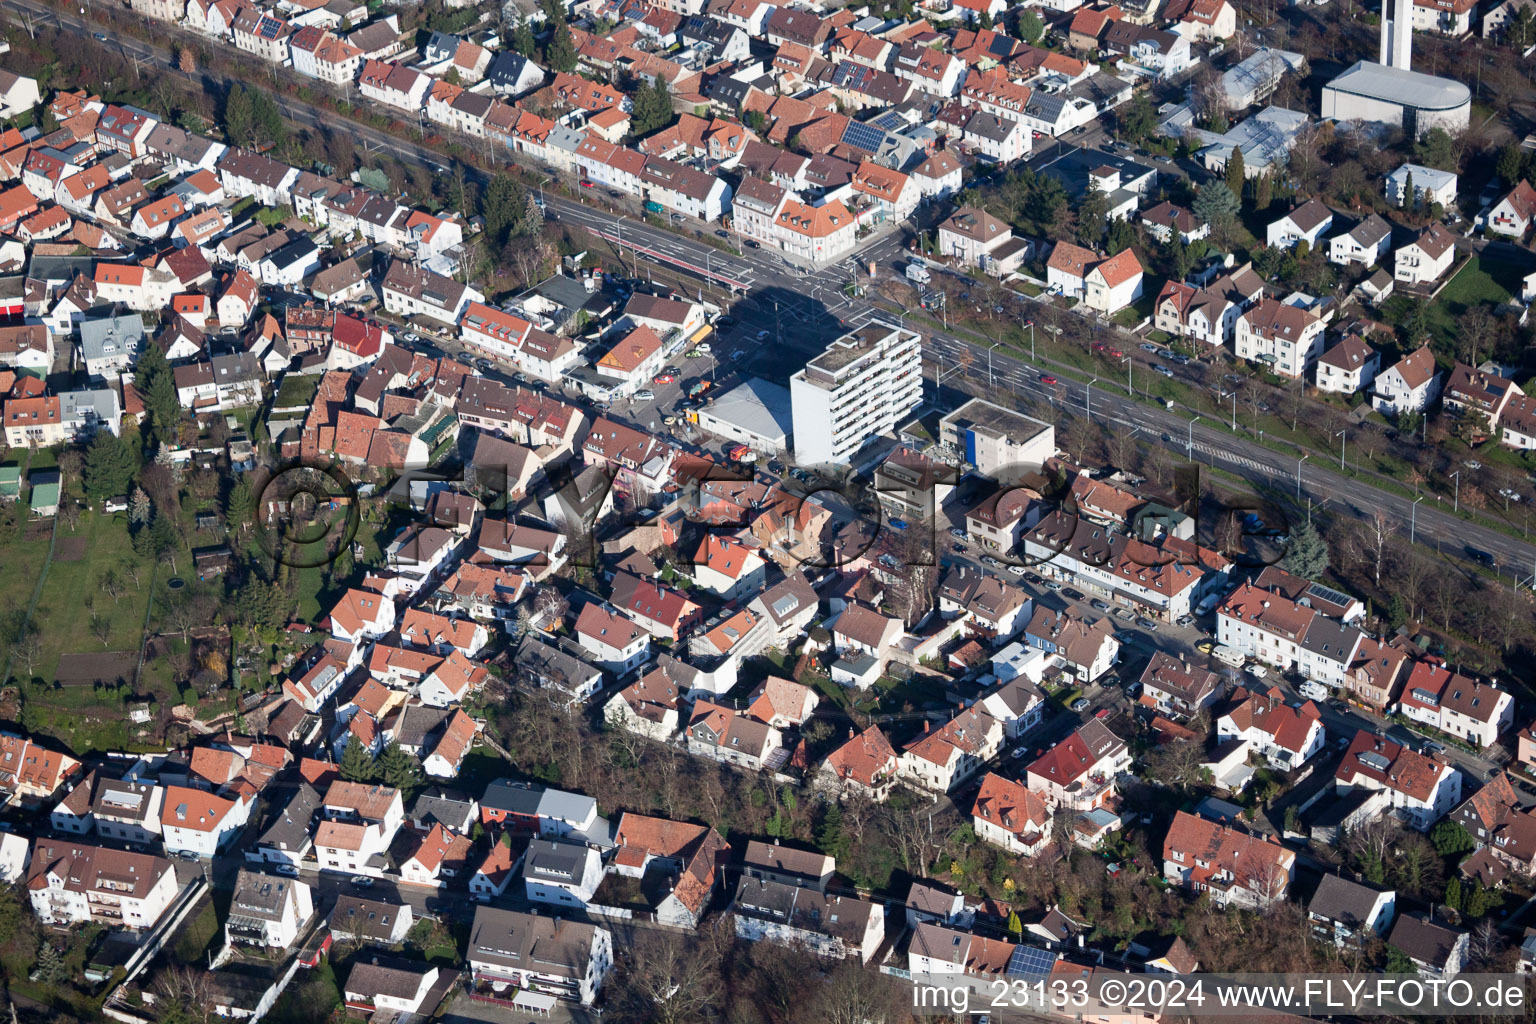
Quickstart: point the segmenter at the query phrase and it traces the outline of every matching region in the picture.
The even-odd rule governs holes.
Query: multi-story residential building
[[[1168,281],[1159,294],[1154,309],[1154,323],[1157,328],[1175,336],[1194,338],[1212,346],[1221,346],[1231,341],[1235,333],[1238,317],[1264,297],[1264,283],[1249,263],[1204,285]]]
[[[1363,635],[1359,630],[1322,614],[1308,604],[1302,604],[1278,592],[1261,589],[1248,582],[1222,601],[1217,610],[1218,641],[1258,660],[1286,671],[1294,668],[1313,680],[1335,687],[1342,687],[1352,666]]]
[[[314,833],[315,856],[321,869],[350,873],[376,873],[380,867],[373,860],[386,851],[404,820],[404,810],[400,791],[392,787],[335,780],[326,790],[321,811],[324,818]]]
[[[1489,747],[1513,723],[1514,697],[1493,684],[1482,682],[1454,672],[1437,659],[1427,658],[1413,662],[1394,710],[1410,719],[1480,747]]]
[[[166,786],[161,808],[161,832],[165,850],[171,853],[190,853],[200,857],[211,858],[236,835],[248,819],[251,805],[246,796],[241,795],[231,799],[201,790],[178,786]]]
[[[605,875],[600,852],[586,843],[541,838],[530,841],[524,856],[524,882],[526,898],[532,902],[583,910],[591,900]]]
[[[805,464],[848,462],[870,437],[889,431],[905,419],[921,400],[921,337],[915,332],[871,323],[838,339],[790,379],[797,461]]]
[[[287,21],[251,7],[241,9],[234,19],[231,28],[235,47],[279,66],[287,66],[291,64],[290,44],[294,29]]]
[[[1326,736],[1319,709],[1310,700],[1296,707],[1287,704],[1281,691],[1275,687],[1264,693],[1250,693],[1240,688],[1232,694],[1235,704],[1219,717],[1216,724],[1218,740],[1234,739],[1244,742],[1253,754],[1264,757],[1270,764],[1282,771],[1298,768],[1323,748]]]
[[[814,888],[794,885],[743,875],[737,888],[732,905],[737,938],[747,941],[766,941],[803,947],[831,959],[856,959],[866,965],[885,939],[885,909],[883,905],[849,896],[827,895]]]
[[[594,602],[584,606],[577,619],[574,632],[577,641],[591,656],[595,664],[616,675],[622,676],[643,663],[648,655],[650,635],[634,621],[616,611]]]
[[[1385,197],[1396,206],[1403,206],[1410,200],[1417,200],[1427,207],[1437,202],[1445,210],[1453,210],[1457,194],[1458,177],[1455,173],[1406,162],[1385,178]]]
[[[1357,789],[1369,793],[1381,793],[1383,806],[1418,830],[1426,831],[1460,802],[1462,789],[1461,773],[1450,765],[1361,729],[1350,744],[1335,774],[1335,786],[1340,793],[1347,794]]]
[[[759,771],[776,762],[780,764],[787,760],[788,752],[783,746],[783,737],[780,730],[745,713],[701,698],[694,703],[686,731],[688,753]]]
[[[1076,731],[1056,744],[1028,766],[1025,778],[1028,789],[1039,796],[1052,812],[1063,809],[1078,811],[1086,811],[1101,807],[1115,795],[1117,777],[1129,768],[1131,760],[1127,744],[1097,720],[1086,723]]]
[[[483,906],[477,908],[469,937],[467,958],[474,985],[498,993],[522,988],[550,994],[588,1006],[594,1002],[613,965],[612,934],[606,929],[566,919],[554,918]]]
[[[1380,353],[1359,335],[1351,333],[1323,352],[1315,365],[1315,383],[1320,391],[1337,394],[1352,395],[1370,387],[1380,369]]]
[[[313,900],[310,886],[299,880],[241,869],[237,874],[225,927],[226,942],[286,950],[294,945],[303,927],[313,914]]]
[[[1397,250],[1394,254],[1393,275],[1395,280],[1411,286],[1423,285],[1439,280],[1452,266],[1456,258],[1455,237],[1443,224],[1435,223],[1426,228],[1415,240]]]
[[[1019,856],[1033,857],[1041,853],[1050,842],[1052,815],[1043,798],[1020,783],[1003,777],[993,772],[988,772],[982,781],[972,808],[972,823],[978,837]]]
[[[1433,353],[1427,344],[1404,357],[1376,377],[1372,391],[1372,403],[1375,410],[1385,415],[1400,416],[1405,414],[1426,412],[1440,394],[1442,381]]]
[[[1163,846],[1164,876],[1168,881],[1199,893],[1208,893],[1216,905],[1262,909],[1285,899],[1294,874],[1296,854],[1275,841],[1248,834],[1182,811],[1177,812]]]
[[[401,260],[395,260],[390,266],[383,280],[381,292],[385,309],[402,318],[422,314],[440,323],[450,325],[457,324],[469,303],[484,303],[484,295],[473,288]]]
[[[45,925],[63,926],[95,923],[111,928],[147,929],[155,925],[180,891],[173,863],[165,858],[80,843],[72,840],[37,838],[32,847],[26,883],[35,916]]]
[[[1323,350],[1324,322],[1311,311],[1273,299],[1266,299],[1238,316],[1235,333],[1235,352],[1239,358],[1259,362],[1278,375],[1295,379],[1306,374]]]
[[[976,706],[972,706],[938,728],[926,732],[907,747],[898,757],[898,775],[921,789],[942,793],[951,792],[969,779],[1000,751],[1005,739],[1005,731],[1001,723]]]

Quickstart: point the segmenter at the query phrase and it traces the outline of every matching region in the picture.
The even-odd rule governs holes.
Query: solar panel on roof
[[[1007,973],[1011,975],[1049,975],[1059,957],[1057,953],[1025,944],[1017,945],[1010,957]]]
[[[990,53],[1001,58],[1006,58],[1012,51],[1013,45],[1011,40],[1004,36],[999,35],[995,35],[990,42],[987,48]]]
[[[902,116],[894,110],[888,110],[870,119],[869,123],[877,126],[887,131],[894,131],[903,126],[904,122]]]
[[[855,121],[850,121],[845,129],[842,139],[844,143],[872,152],[878,152],[882,145],[886,134],[882,129],[874,125]]]
[[[1365,751],[1358,754],[1359,760],[1374,770],[1383,772],[1388,770],[1390,766],[1389,760],[1379,753],[1372,751]]]
[[[1308,592],[1324,600],[1340,606],[1347,606],[1352,602],[1350,597],[1338,591],[1317,583],[1311,583],[1308,587]]]

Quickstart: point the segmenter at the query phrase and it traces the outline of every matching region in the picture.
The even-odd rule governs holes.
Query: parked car
[[[769,338],[771,333],[767,330],[759,330],[756,335],[756,340],[763,341]]]
[[[368,888],[373,886],[375,879],[369,876],[358,875],[360,876],[355,876],[350,879],[351,884],[355,887],[362,888]]]
[[[646,389],[635,393],[634,397],[635,401],[642,402],[647,402],[654,401],[656,397],[653,391]]]
[[[1071,704],[1071,710],[1080,712],[1086,709],[1089,705],[1089,701],[1085,698],[1079,698]]]
[[[1135,621],[1137,625],[1144,629],[1155,630],[1158,628],[1158,623],[1144,616],[1138,616]]]
[[[1064,588],[1060,583],[1052,580],[1048,580],[1043,585],[1048,589],[1054,591],[1060,591]]]
[[[1095,598],[1090,603],[1092,607],[1100,611],[1108,611],[1109,607],[1108,603],[1101,599]]]
[[[965,531],[958,528],[951,528],[949,532],[951,536],[957,539],[964,539],[968,536]]]
[[[1022,577],[1026,573],[1026,569],[1021,565],[1009,565],[1007,571],[1011,574]]]

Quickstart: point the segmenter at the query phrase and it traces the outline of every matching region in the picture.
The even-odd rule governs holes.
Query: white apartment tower
[[[1411,69],[1414,0],[1383,0],[1382,11],[1379,64],[1407,71]]]
[[[791,379],[795,459],[802,464],[848,463],[855,452],[871,437],[893,429],[920,404],[922,387],[920,334],[873,322],[834,341],[831,345]]]

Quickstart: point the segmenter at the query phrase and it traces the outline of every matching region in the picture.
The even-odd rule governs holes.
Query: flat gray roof
[[[1421,110],[1441,111],[1452,110],[1470,103],[1470,90],[1462,83],[1449,79],[1391,67],[1368,61],[1360,61],[1331,81],[1325,88]]]

